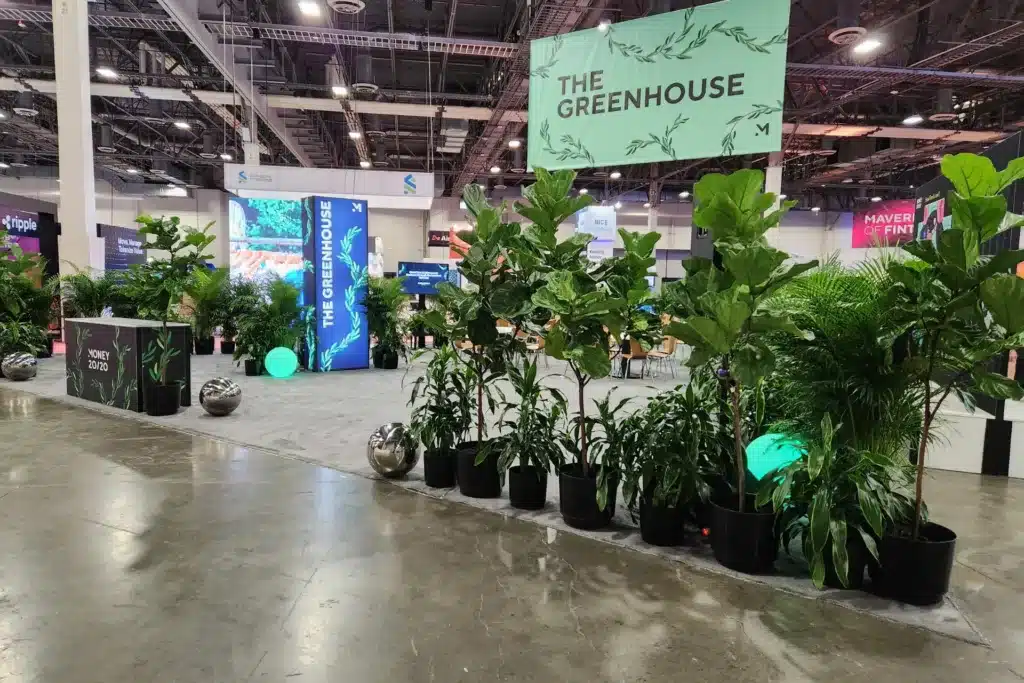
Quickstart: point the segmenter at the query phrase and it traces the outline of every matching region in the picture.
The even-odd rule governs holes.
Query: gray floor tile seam
[[[819,595],[797,591],[780,584],[770,583],[760,577],[734,572],[724,567],[701,563],[683,553],[668,554],[656,547],[639,544],[630,544],[607,535],[577,530],[564,524],[553,526],[545,522],[538,513],[478,505],[471,499],[448,497],[457,489],[447,489],[441,496],[424,487],[422,480],[400,480],[383,478],[370,471],[360,471],[295,453],[196,430],[171,422],[162,422],[143,413],[128,412],[103,405],[59,395],[47,397],[25,391],[24,393],[97,412],[116,418],[129,419],[197,437],[223,442],[280,457],[326,468],[372,481],[380,481],[408,491],[450,503],[455,503],[505,517],[530,522],[539,527],[566,532],[627,550],[637,551],[682,566],[706,576],[725,577],[819,603],[825,603],[901,626],[950,638],[962,642],[991,649],[991,642],[979,630],[951,596],[946,597],[946,603],[954,609],[974,633],[974,639],[896,618],[879,611],[860,608],[830,596],[827,591]],[[639,536],[638,530],[632,530],[631,537]]]

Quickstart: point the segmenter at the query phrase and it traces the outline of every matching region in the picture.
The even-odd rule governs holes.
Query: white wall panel
[[[428,212],[421,210],[391,210],[370,208],[369,213],[369,237],[382,237],[384,253],[384,268],[386,272],[395,272],[399,261],[422,261],[427,256],[426,247]]]

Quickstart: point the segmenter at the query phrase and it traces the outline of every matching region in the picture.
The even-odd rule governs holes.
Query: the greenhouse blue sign
[[[303,243],[305,282],[305,300],[313,305],[313,315],[307,322],[306,342],[309,355],[309,369],[321,371],[368,368],[369,340],[365,311],[361,303],[366,286],[368,253],[367,203],[363,201],[336,198],[314,197],[306,200],[303,219],[306,228]]]

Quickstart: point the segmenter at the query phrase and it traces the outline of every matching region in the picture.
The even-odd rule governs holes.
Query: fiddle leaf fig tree
[[[1018,263],[1024,262],[1024,250],[1006,250],[993,256],[981,255],[981,245],[1006,230],[1021,225],[1020,218],[1007,213],[1007,200],[1001,193],[1013,183],[1024,178],[1024,158],[1011,162],[1004,171],[998,173],[988,158],[970,153],[944,156],[941,171],[954,187],[946,200],[952,212],[952,225],[941,232],[937,245],[931,241],[914,241],[902,247],[915,259],[889,264],[889,273],[895,283],[890,293],[890,309],[898,324],[894,354],[902,360],[902,368],[917,381],[921,393],[923,418],[918,446],[915,497],[914,538],[918,537],[922,519],[922,490],[926,453],[935,417],[949,393],[956,393],[968,406],[973,406],[971,391],[1002,399],[1020,399],[1024,393],[1018,383],[991,369],[989,359],[1024,343],[1024,281],[1013,273]]]
[[[784,311],[770,310],[764,305],[775,290],[799,274],[817,266],[817,261],[787,265],[788,254],[769,245],[764,237],[768,229],[776,227],[794,202],[783,202],[779,209],[771,210],[776,202],[775,194],[762,192],[764,176],[759,170],[743,170],[729,175],[707,174],[695,186],[696,207],[693,218],[694,226],[709,231],[717,251],[722,254],[722,269],[716,268],[709,259],[692,259],[686,264],[687,276],[677,293],[688,314],[682,321],[669,324],[664,331],[694,348],[688,363],[692,367],[700,367],[715,358],[721,359],[717,374],[731,405],[734,454],[737,471],[738,510],[742,513],[745,503],[745,446],[740,407],[741,392],[744,385],[754,387],[774,369],[775,357],[762,333],[777,330],[800,336],[805,335]]]

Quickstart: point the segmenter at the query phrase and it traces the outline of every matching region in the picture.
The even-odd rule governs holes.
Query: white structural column
[[[53,0],[53,17],[58,123],[60,190],[59,215],[62,231],[59,241],[60,273],[102,266],[102,254],[96,254],[92,244],[100,242],[96,237],[96,208],[90,88],[90,66],[88,38],[88,3],[80,0]]]
[[[783,152],[774,152],[769,155],[769,159],[765,177],[765,193],[773,193],[778,196],[781,192],[784,157]],[[779,236],[778,238],[779,228],[772,228],[766,233],[765,237],[769,244],[778,247]],[[768,211],[773,211],[778,209],[781,202],[777,199],[775,205]]]

